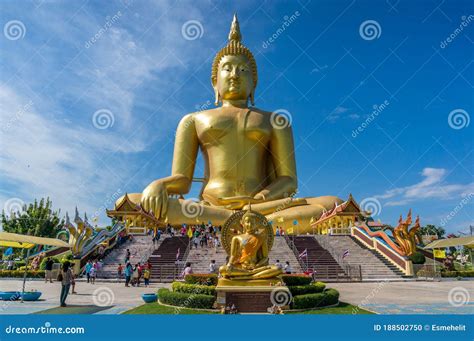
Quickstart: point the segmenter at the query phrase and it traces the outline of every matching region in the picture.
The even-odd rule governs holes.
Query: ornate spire
[[[229,33],[228,40],[231,41],[241,42],[242,37],[240,32],[240,28],[238,20],[237,15],[238,14],[234,13],[233,20],[231,24],[231,28]]]

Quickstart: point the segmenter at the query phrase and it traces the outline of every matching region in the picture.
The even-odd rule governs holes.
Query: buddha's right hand
[[[141,203],[142,207],[149,212],[151,210],[157,219],[165,218],[167,213],[168,205],[168,194],[166,186],[163,182],[159,180],[155,180],[145,188],[142,194]]]

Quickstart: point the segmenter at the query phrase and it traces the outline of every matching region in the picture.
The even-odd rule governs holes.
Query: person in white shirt
[[[290,265],[289,261],[286,261],[286,263],[284,267],[284,271],[286,274],[290,274],[292,273],[292,269]]]
[[[278,269],[283,270],[283,266],[277,258],[275,265]]]
[[[209,272],[212,274],[217,273],[217,266],[215,262],[215,260],[211,260],[211,262],[209,266]]]

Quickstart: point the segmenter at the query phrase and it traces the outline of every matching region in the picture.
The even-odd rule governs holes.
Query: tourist
[[[7,263],[7,270],[13,270],[14,266],[14,262],[13,259],[10,258]]]
[[[150,270],[147,268],[145,268],[143,272],[143,275],[145,287],[148,287],[149,285],[150,274]]]
[[[77,292],[75,291],[75,287],[76,281],[75,283],[75,278],[74,273],[71,280],[71,294],[77,294]]]
[[[125,268],[125,286],[128,287],[131,280],[131,278],[133,271],[132,266],[129,261],[128,263],[127,261]]]
[[[93,284],[95,284],[96,274],[97,270],[95,266],[93,265],[92,265],[89,272],[90,283]]]
[[[283,266],[277,258],[275,265],[278,269],[283,270]]]
[[[161,237],[161,233],[162,234],[161,230],[158,229],[157,232],[156,236],[157,240],[158,243]]]
[[[182,277],[185,278],[186,274],[187,275],[193,274],[193,269],[192,271],[191,263],[189,262],[187,262],[184,269],[182,273]]]
[[[129,262],[130,260],[131,254],[129,249],[127,249],[126,252],[125,260],[125,264]]]
[[[151,271],[152,267],[152,265],[149,259],[146,264],[146,268]]]
[[[210,274],[214,274],[217,273],[217,266],[215,260],[213,260],[215,259],[211,260],[211,262],[209,266],[209,270]]]
[[[73,278],[73,274],[70,268],[70,264],[67,260],[63,265],[60,274],[58,278],[61,282],[60,304],[61,307],[66,307],[66,303],[65,302],[68,295],[70,286]]]
[[[286,261],[286,263],[284,267],[284,271],[286,274],[290,274],[292,273],[292,269],[290,264],[289,261]]]
[[[193,243],[196,250],[198,247],[199,239],[197,235],[195,233],[195,236],[193,238]]]
[[[139,276],[140,278],[139,271],[139,264],[136,264],[133,270],[132,279],[132,286],[135,286],[135,284],[138,288],[139,284]]]
[[[215,252],[218,253],[218,251],[221,245],[219,237],[216,235],[215,235],[214,239]]]
[[[280,229],[280,236],[284,236],[284,232],[282,227],[280,227],[279,231]]]
[[[280,231],[278,227],[276,227],[276,237],[279,237],[280,235]]]
[[[51,258],[52,257],[48,257],[45,264],[45,283],[47,283],[49,278],[50,283],[53,283],[52,278],[52,270],[54,262]]]
[[[117,269],[117,281],[120,282],[121,277],[122,279],[123,267],[121,263],[120,263],[119,262]]]
[[[87,280],[87,283],[90,283],[90,271],[93,265],[92,264],[91,260],[88,260],[88,261],[85,267],[85,271]]]

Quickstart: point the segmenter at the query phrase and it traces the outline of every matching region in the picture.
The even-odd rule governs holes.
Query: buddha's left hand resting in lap
[[[152,211],[158,219],[173,225],[188,224],[211,221],[215,225],[223,224],[235,211],[245,208],[246,204],[251,203],[253,209],[284,228],[290,227],[295,219],[299,221],[300,233],[305,233],[300,229],[309,228],[310,218],[317,219],[326,210],[343,201],[333,196],[306,198],[291,198],[297,191],[297,179],[292,129],[290,124],[274,124],[279,118],[271,113],[249,105],[249,100],[253,106],[257,77],[257,67],[253,55],[241,42],[241,36],[237,18],[234,17],[227,45],[217,53],[212,66],[212,84],[215,92],[217,108],[185,115],[177,127],[171,176],[155,180],[140,193],[127,194],[130,199],[148,211]],[[204,180],[200,201],[199,216],[186,214],[186,207],[189,203],[181,197],[190,191],[199,148],[202,152],[205,165]]]

